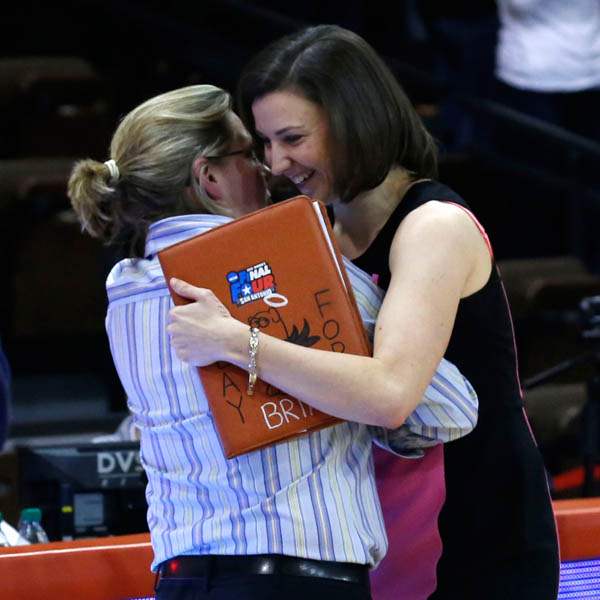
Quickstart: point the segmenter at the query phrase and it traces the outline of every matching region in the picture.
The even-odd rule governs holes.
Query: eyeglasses
[[[246,159],[253,160],[258,160],[255,151],[253,147],[247,148],[233,151],[219,155],[206,156],[205,158],[211,160],[215,160],[237,155],[244,155]]]

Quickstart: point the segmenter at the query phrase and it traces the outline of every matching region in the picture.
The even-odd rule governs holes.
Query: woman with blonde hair
[[[231,107],[231,99],[229,93],[210,85],[197,85],[179,89],[154,97],[132,110],[123,120],[114,134],[110,149],[111,159],[103,163],[85,159],[75,165],[69,183],[69,196],[85,231],[109,244],[124,244],[129,256],[141,258],[150,224],[163,218],[177,215],[204,212],[227,216],[245,214],[265,205],[265,187],[263,166],[253,156],[253,142]],[[229,152],[232,144],[239,144],[239,151]]]

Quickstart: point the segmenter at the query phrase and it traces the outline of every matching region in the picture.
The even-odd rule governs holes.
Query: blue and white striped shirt
[[[386,552],[387,542],[375,484],[371,457],[372,429],[357,423],[345,423],[231,459],[225,459],[196,369],[179,360],[171,348],[165,327],[172,302],[156,255],[157,251],[228,221],[225,217],[209,215],[184,215],[161,220],[150,227],[146,247],[146,259],[120,261],[110,273],[107,282],[109,305],[106,324],[114,361],[128,398],[128,405],[141,431],[141,458],[148,477],[147,491],[148,519],[154,552],[153,569],[172,556],[190,554],[252,554],[275,553],[324,560],[376,565]],[[408,438],[424,439],[424,445],[457,437],[474,428],[477,406],[469,386],[455,368],[444,360],[413,419]],[[371,335],[383,294],[364,272],[346,263],[360,310]]]

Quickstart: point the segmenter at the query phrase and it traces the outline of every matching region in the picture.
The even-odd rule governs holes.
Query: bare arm
[[[487,260],[489,276],[489,257],[483,241],[472,222],[460,209],[438,203],[429,203],[407,217],[396,234],[390,254],[391,283],[377,321],[373,357],[354,356],[300,347],[261,333],[258,358],[259,376],[270,383],[321,410],[346,419],[391,428],[401,425],[419,402],[445,351],[452,328],[459,299],[474,286],[473,275],[478,273],[478,266]],[[248,354],[248,327],[233,318],[212,293],[183,283],[171,282],[177,293],[197,301],[193,304],[172,309],[169,330],[175,350],[181,359],[202,366],[223,359],[246,369]]]

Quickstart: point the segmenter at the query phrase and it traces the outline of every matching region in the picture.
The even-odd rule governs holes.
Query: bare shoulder
[[[425,234],[430,232],[436,234],[443,230],[450,235],[457,233],[468,234],[472,232],[478,233],[478,229],[475,225],[473,220],[463,208],[451,203],[433,200],[425,203],[408,214],[402,222],[397,232]]]
[[[463,208],[447,202],[429,201],[408,214],[397,229],[390,251],[390,269],[392,273],[400,265],[408,260],[421,262],[426,259],[430,264],[437,264],[439,268],[455,268],[458,264],[462,265],[465,280],[461,295],[464,297],[473,293],[485,285],[491,272],[492,261],[489,249],[481,231],[472,217]]]

